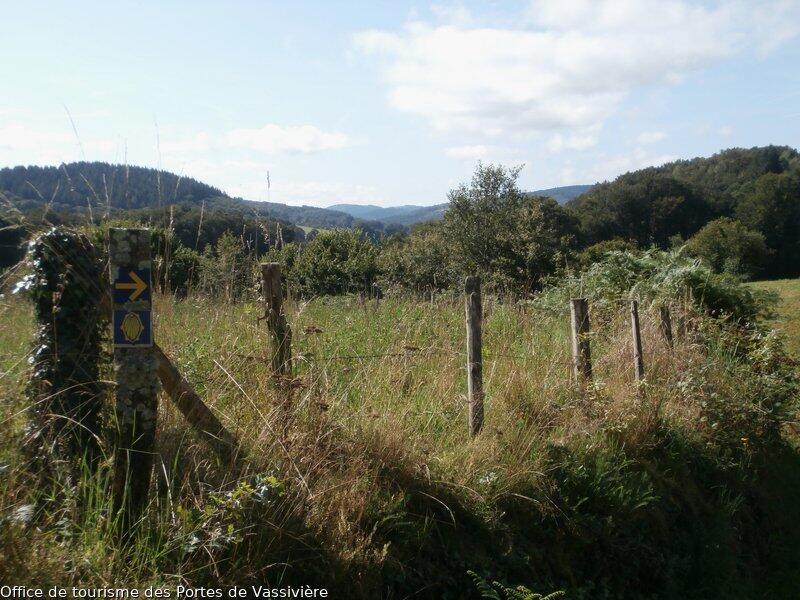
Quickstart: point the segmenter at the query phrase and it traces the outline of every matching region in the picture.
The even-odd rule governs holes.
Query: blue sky
[[[338,203],[432,204],[444,201],[448,190],[470,177],[477,160],[524,165],[520,185],[532,189],[610,179],[626,171],[671,160],[709,154],[726,147],[800,143],[800,0],[721,1],[657,0],[548,0],[438,4],[391,2],[229,2],[14,2],[4,6],[0,101],[0,166],[58,163],[86,159],[160,167],[214,184],[233,195],[267,200],[266,172],[271,172],[271,201],[322,206]]]

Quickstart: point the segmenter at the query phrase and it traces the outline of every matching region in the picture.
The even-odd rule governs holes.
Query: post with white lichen
[[[121,534],[126,535],[139,519],[147,503],[153,460],[153,449],[156,429],[157,395],[159,390],[158,363],[153,347],[151,290],[150,231],[145,229],[130,229],[112,228],[109,232],[109,248],[111,291],[113,305],[112,336],[114,347],[114,366],[116,389],[116,413],[118,436],[114,462],[113,498],[114,514],[118,516]]]
[[[292,377],[292,331],[287,321],[283,305],[283,300],[281,280],[281,269],[279,263],[262,263],[262,292],[265,309],[265,316],[272,341],[272,352],[271,365],[273,374],[284,377]]]
[[[633,353],[634,375],[635,381],[639,384],[644,381],[644,364],[642,348],[638,303],[636,300],[632,300],[630,304],[632,339]]]
[[[592,373],[591,354],[589,337],[590,331],[588,304],[587,300],[582,298],[574,298],[570,300],[571,316],[571,332],[574,374],[578,388],[584,390],[588,383],[592,381]]]
[[[482,430],[484,419],[484,397],[482,375],[482,338],[481,331],[482,309],[480,278],[476,276],[466,277],[465,286],[465,302],[467,345],[467,370],[469,430],[472,437],[476,436]]]

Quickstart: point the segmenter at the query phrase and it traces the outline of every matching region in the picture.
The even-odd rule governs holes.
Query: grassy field
[[[758,288],[776,292],[780,295],[780,300],[776,310],[777,316],[775,323],[775,327],[787,335],[787,345],[796,355],[800,356],[800,279],[779,280],[758,282],[751,285]]]
[[[107,469],[84,486],[94,490],[90,509],[78,509],[76,495],[64,487],[42,492],[29,487],[20,445],[26,423],[24,385],[34,324],[28,303],[13,296],[0,299],[0,416],[2,420],[0,510],[2,516],[0,580],[16,584],[239,585],[264,582],[326,585],[340,598],[469,598],[474,591],[466,570],[545,592],[564,587],[572,598],[755,598],[766,592],[783,599],[797,589],[800,489],[800,459],[780,431],[791,386],[764,365],[782,360],[773,340],[699,320],[697,330],[670,349],[659,334],[653,311],[642,315],[647,381],[640,389],[634,385],[627,311],[596,320],[592,340],[596,381],[586,396],[578,393],[571,379],[567,314],[545,314],[528,307],[487,302],[485,328],[486,427],[477,439],[467,437],[464,315],[460,299],[429,302],[398,299],[361,303],[350,297],[289,303],[297,377],[279,386],[270,376],[265,358],[268,338],[255,303],[224,304],[200,297],[182,300],[161,296],[156,301],[156,339],[249,452],[239,465],[219,464],[164,397],[160,406],[155,491],[143,531],[131,548],[118,545],[108,533]],[[32,520],[10,518],[29,505],[36,508]]]

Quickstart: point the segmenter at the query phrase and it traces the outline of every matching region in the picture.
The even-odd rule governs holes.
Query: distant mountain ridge
[[[372,205],[338,204],[325,208],[304,205],[298,206],[230,197],[221,190],[195,179],[156,169],[137,166],[84,161],[64,164],[57,167],[19,166],[0,169],[0,193],[18,209],[23,210],[46,206],[55,211],[80,212],[153,208],[175,204],[204,205],[209,209],[240,210],[303,226],[315,228],[346,228],[361,226],[373,230],[391,229],[442,218],[448,203],[443,203],[430,206],[410,205],[383,207]],[[550,196],[563,203],[590,189],[588,185],[575,185],[535,191],[529,194]]]
[[[292,206],[280,203],[262,202],[230,197],[221,190],[194,179],[150,168],[127,165],[117,165],[101,162],[78,162],[63,164],[58,167],[20,166],[0,169],[0,200],[8,200],[16,209],[25,210],[48,206],[52,211],[80,212],[155,208],[172,204],[205,205],[208,210],[219,209],[244,211],[299,225],[321,228],[347,228],[355,225],[358,219],[346,213],[312,206]]]
[[[415,205],[405,205],[390,207],[383,207],[375,205],[360,205],[343,203],[329,206],[328,209],[346,213],[356,218],[384,222],[382,223],[408,226],[420,222],[441,219],[449,203],[443,203],[429,206]],[[592,189],[594,185],[571,185],[526,192],[527,196],[543,196],[550,197],[563,204]]]

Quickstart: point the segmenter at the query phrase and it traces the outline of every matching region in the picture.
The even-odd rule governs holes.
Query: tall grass
[[[17,440],[25,420],[23,386],[33,325],[29,308],[17,298],[0,300],[0,420],[5,431],[0,446],[0,514],[2,519],[0,579],[17,583],[211,585],[293,582],[323,585],[351,598],[467,597],[472,583],[467,571],[539,590],[565,586],[570,597],[705,597],[793,581],[792,504],[800,495],[798,458],[789,441],[796,389],[790,362],[772,336],[701,318],[697,330],[670,349],[658,333],[656,314],[642,312],[646,383],[634,386],[630,328],[623,310],[592,333],[595,383],[585,396],[571,382],[567,314],[489,300],[484,327],[486,424],[482,435],[470,440],[467,427],[464,308],[459,299],[424,302],[388,298],[377,304],[345,297],[288,303],[298,367],[293,381],[278,383],[268,373],[268,337],[257,304],[222,304],[208,298],[159,296],[155,301],[155,338],[249,452],[239,465],[220,464],[165,398],[161,398],[153,499],[134,543],[123,547],[112,538],[105,469],[78,484],[64,480],[45,491],[30,484]],[[775,486],[778,475],[790,484]]]

